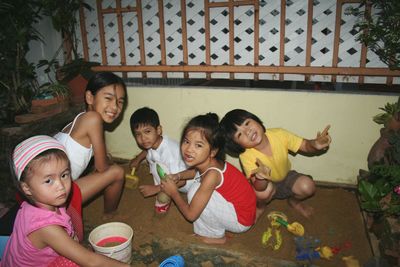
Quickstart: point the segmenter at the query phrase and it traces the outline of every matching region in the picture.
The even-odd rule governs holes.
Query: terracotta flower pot
[[[68,85],[70,89],[71,93],[71,100],[72,104],[81,104],[85,103],[85,92],[88,81],[81,75],[80,74],[68,82]]]
[[[69,105],[69,100],[64,97],[58,96],[48,99],[33,99],[31,102],[31,113],[36,114],[44,113],[50,111],[57,111],[58,113],[67,110]]]

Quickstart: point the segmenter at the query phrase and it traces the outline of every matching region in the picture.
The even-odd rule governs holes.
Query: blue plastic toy
[[[184,260],[182,256],[178,254],[170,257],[164,260],[159,266],[160,267],[184,267],[185,265],[185,264]]]
[[[295,237],[296,250],[297,254],[296,256],[296,260],[303,261],[307,260],[311,261],[315,259],[320,259],[320,253],[316,250],[320,245],[321,241],[318,239],[308,236],[306,237],[303,236],[299,237]]]

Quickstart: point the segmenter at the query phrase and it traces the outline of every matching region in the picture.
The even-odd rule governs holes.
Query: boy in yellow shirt
[[[267,203],[274,199],[288,199],[289,204],[304,216],[309,217],[312,213],[312,208],[304,204],[302,201],[312,196],[315,192],[315,183],[311,177],[291,169],[291,164],[288,157],[289,151],[295,153],[300,152],[309,154],[327,150],[331,142],[331,138],[328,132],[330,126],[327,126],[322,133],[318,132],[315,139],[309,140],[298,136],[284,129],[278,128],[270,129],[266,129],[260,119],[255,115],[245,110],[239,109],[235,109],[227,113],[221,121],[221,128],[225,135],[226,139],[226,149],[229,154],[239,156],[240,161],[246,176],[252,182],[257,198],[257,218],[261,215],[264,210]]]

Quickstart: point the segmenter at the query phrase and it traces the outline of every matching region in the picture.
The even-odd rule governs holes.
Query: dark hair
[[[236,133],[238,126],[242,125],[243,122],[247,119],[252,119],[257,122],[261,125],[264,131],[266,130],[264,125],[262,121],[254,114],[242,109],[234,109],[225,114],[220,123],[220,127],[226,141],[225,146],[226,151],[231,155],[236,157],[245,151],[245,149],[234,141],[234,134]]]
[[[197,130],[201,131],[204,137],[210,145],[212,150],[216,149],[218,151],[215,157],[216,159],[221,161],[225,161],[224,143],[224,139],[220,132],[219,125],[218,121],[219,121],[218,115],[214,113],[208,113],[203,115],[199,115],[193,118],[189,121],[185,127],[182,132],[181,139],[180,143],[182,144],[187,133],[192,130]]]
[[[160,124],[159,117],[156,111],[152,109],[147,107],[143,107],[143,108],[138,109],[131,115],[130,120],[130,125],[132,133],[135,129],[136,129],[141,125],[150,125],[155,128],[156,128],[161,125]]]
[[[112,85],[121,85],[126,94],[126,86],[122,78],[111,72],[97,72],[90,78],[86,87],[86,91],[91,91],[92,95],[96,95],[98,91],[107,86]]]

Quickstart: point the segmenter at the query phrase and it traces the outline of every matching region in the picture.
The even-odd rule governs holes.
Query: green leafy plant
[[[373,117],[373,121],[377,123],[377,124],[381,124],[386,126],[387,124],[392,118],[400,113],[400,96],[398,100],[396,103],[385,103],[387,104],[383,107],[378,108],[383,111],[385,112],[381,113],[380,113],[376,115]]]
[[[388,160],[386,164],[379,164],[373,165],[370,169],[370,175],[369,179],[363,179],[358,182],[358,190],[361,200],[361,208],[367,212],[381,214],[384,216],[400,216],[400,196],[393,189],[400,184],[400,131],[391,131],[388,141],[390,145],[385,151],[385,155]]]
[[[30,100],[36,92],[38,88],[36,78],[35,65],[26,61],[26,55],[29,50],[29,43],[32,41],[41,41],[42,37],[40,33],[34,28],[34,24],[40,22],[41,0],[2,0],[0,3],[0,24],[3,28],[0,32],[0,91],[7,92],[6,97],[1,100],[2,111],[5,113],[1,115],[0,121],[8,121],[4,117],[10,118],[12,113],[18,114],[27,111],[29,107]]]
[[[58,97],[66,99],[70,96],[70,90],[68,86],[64,84],[59,82],[54,82],[56,83],[46,83],[41,86],[38,93],[35,97],[35,99],[43,99],[51,96],[54,97]]]
[[[357,8],[350,8],[345,11],[350,14],[357,16],[359,20],[354,26],[354,29],[360,32],[356,39],[367,46],[371,50],[379,57],[381,61],[388,65],[390,69],[400,69],[400,1],[396,0],[362,0],[362,4]],[[367,6],[371,6],[375,12],[373,15],[365,11]]]
[[[79,74],[81,74],[84,78],[88,79],[93,75],[93,71],[91,69],[92,67],[101,65],[99,64],[101,63],[90,61],[86,61],[85,59],[81,58],[77,58],[66,64],[62,66],[59,70],[61,74],[63,82],[67,82],[71,80]]]
[[[77,16],[81,7],[91,12],[93,8],[83,0],[43,0],[43,13],[51,18],[53,27],[56,31],[61,33],[63,40],[63,46],[65,55],[64,64],[57,70],[59,74],[59,78],[64,84],[71,80],[79,74],[83,75],[87,80],[93,73],[91,67],[100,65],[100,63],[88,61],[82,58],[78,51],[79,40],[77,36],[78,23]],[[43,64],[47,66],[46,71],[58,64],[54,57],[51,61],[42,61]]]
[[[51,18],[53,27],[56,31],[61,33],[63,40],[64,48],[66,55],[66,63],[69,63],[73,58],[75,59],[79,58],[78,48],[78,40],[76,32],[78,24],[77,16],[79,11],[81,7],[85,8],[90,11],[94,9],[83,0],[42,0],[43,8],[43,13]]]

